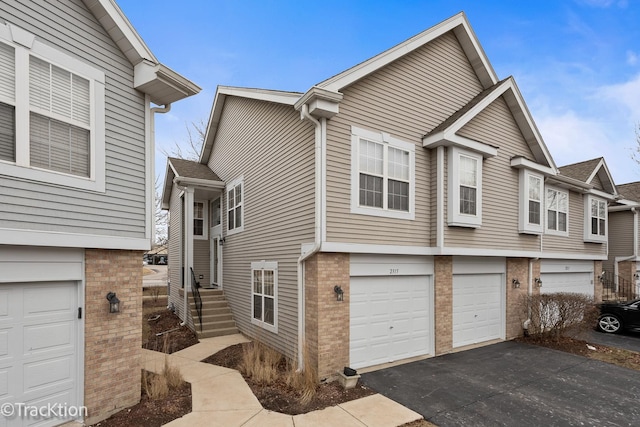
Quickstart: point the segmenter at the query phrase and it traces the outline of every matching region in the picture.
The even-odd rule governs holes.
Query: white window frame
[[[105,193],[105,73],[40,41],[32,34],[12,24],[0,24],[0,41],[15,49],[16,75],[15,96],[15,103],[2,101],[15,107],[15,162],[0,160],[0,174],[30,180]],[[90,150],[89,163],[90,177],[84,177],[36,167],[30,166],[30,132],[29,79],[25,77],[29,75],[29,56],[36,57],[89,81],[91,102],[90,109]]]
[[[608,239],[608,210],[607,201],[601,198],[590,195],[585,195],[584,198],[584,241],[594,243],[606,243]],[[591,206],[592,202],[604,203],[605,208],[604,225],[604,235],[596,234],[591,234],[591,223],[592,219],[591,210]]]
[[[226,228],[228,236],[236,234],[244,230],[245,222],[245,202],[246,188],[244,184],[244,177],[239,177],[229,183],[225,188],[226,210],[224,211],[225,215],[223,221],[226,221]],[[229,226],[228,215],[230,210],[229,201],[229,191],[236,188],[239,184],[241,187],[241,201],[239,204],[235,203],[233,209],[241,208],[241,226],[230,229]],[[235,220],[234,223],[235,226]]]
[[[203,208],[203,218],[198,218],[203,220],[203,234],[198,236],[195,232],[195,224],[193,224],[194,229],[193,230],[193,236],[194,240],[204,240],[208,239],[208,230],[209,226],[208,221],[208,208],[209,202],[202,200],[195,200],[194,203],[194,211],[193,209],[194,215],[193,220],[195,221],[196,217],[195,216],[195,204],[202,204]]]
[[[479,228],[482,223],[482,178],[483,158],[481,154],[460,148],[455,146],[451,146],[448,153],[448,189],[449,187],[447,208],[448,214],[448,226],[475,228]],[[460,212],[460,157],[470,158],[477,162],[476,175],[476,211],[475,215],[463,213]]]
[[[399,219],[411,220],[415,220],[415,144],[398,139],[391,136],[387,133],[368,130],[354,126],[350,126],[352,134],[351,141],[351,213],[365,215]],[[359,167],[360,145],[361,138],[362,139],[383,145],[383,190],[382,194],[383,204],[383,208],[360,205],[360,172]],[[393,210],[388,208],[388,151],[389,147],[395,148],[409,153],[409,178],[408,211]]]
[[[569,212],[570,196],[568,191],[553,187],[547,187],[545,190],[545,233],[551,235],[568,236],[569,234]],[[562,231],[563,230],[553,229],[549,228],[549,208],[546,204],[547,198],[546,196],[548,191],[552,191],[559,195],[564,194],[566,195],[567,205],[565,215],[566,213],[566,230]],[[559,224],[557,214],[560,210],[556,208],[556,228],[558,224]]]
[[[251,275],[250,279],[251,289],[250,296],[251,294],[251,311],[250,313],[251,323],[274,333],[278,334],[278,262],[274,261],[263,261],[251,262]],[[274,324],[272,325],[261,320],[254,318],[254,295],[261,295],[264,299],[264,294],[255,294],[253,285],[254,270],[266,271],[265,270],[273,271],[274,279],[274,288],[273,292],[274,308]],[[263,299],[262,308],[263,308],[262,315],[262,319],[264,319],[264,309],[265,305]]]
[[[538,235],[542,234],[545,226],[544,224],[546,217],[544,213],[546,192],[545,189],[544,176],[525,169],[521,169],[519,179],[519,232],[525,234],[533,234]],[[540,224],[531,223],[529,222],[530,214],[529,204],[530,200],[529,196],[530,186],[530,177],[539,180],[540,184],[540,198],[539,202],[540,208]]]

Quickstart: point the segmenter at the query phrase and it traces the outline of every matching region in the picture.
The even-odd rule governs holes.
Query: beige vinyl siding
[[[558,236],[547,234],[544,235],[544,244],[543,248],[544,252],[557,253],[572,253],[591,254],[597,256],[602,256],[606,255],[606,244],[588,243],[584,243],[584,199],[583,195],[569,191],[569,212],[568,216],[569,226],[569,236]]]
[[[177,313],[181,319],[189,321],[190,313],[187,313],[187,319],[185,319],[183,313],[184,305],[183,300],[179,293],[183,285],[182,271],[183,259],[183,227],[182,223],[183,219],[183,214],[182,210],[183,204],[183,200],[180,196],[181,192],[176,185],[173,185],[170,198],[169,234],[168,249],[168,275],[170,282],[170,291],[169,304],[173,303]]]
[[[25,1],[0,2],[0,17],[7,21],[32,33],[40,40],[105,72],[106,180],[106,193],[100,193],[16,179],[5,176],[0,177],[0,228],[32,230],[144,238],[146,213],[145,194],[145,149],[144,116],[145,108],[144,95],[133,89],[133,67],[94,17],[79,0],[59,2],[35,2]]]
[[[211,285],[210,276],[210,239],[204,240],[194,239],[193,245],[194,251],[194,271],[197,281],[200,282],[200,286],[207,287]],[[200,275],[202,275],[203,279],[200,279]],[[208,227],[206,223],[204,227]]]
[[[242,176],[244,180],[244,231],[227,236],[227,199],[223,196],[223,233],[226,237],[222,250],[223,262],[223,288],[233,311],[235,321],[242,332],[250,336],[258,337],[293,358],[297,345],[297,259],[301,253],[301,244],[314,242],[314,127],[309,122],[300,120],[299,114],[290,106],[235,97],[227,97],[208,166],[227,183]],[[278,335],[251,324],[251,261],[278,261]]]
[[[333,242],[364,243],[372,244],[428,246],[435,237],[431,218],[434,213],[435,199],[431,156],[435,156],[435,151],[422,149],[422,137],[452,114],[470,101],[482,88],[454,34],[448,33],[340,91],[345,95],[340,105],[340,113],[327,122],[327,240]],[[415,221],[354,214],[350,213],[351,199],[351,125],[371,130],[385,132],[396,138],[416,144],[415,161]]]
[[[633,242],[634,214],[630,211],[609,212],[609,251],[608,260],[603,263],[604,270],[614,272],[614,259],[617,257],[628,257],[634,254]]]
[[[503,98],[499,97],[458,132],[461,136],[498,147],[498,156],[482,160],[482,224],[478,229],[445,226],[445,246],[490,249],[504,249],[538,251],[540,247],[540,237],[532,235],[520,234],[518,230],[519,200],[519,171],[511,167],[511,157],[522,156],[532,160],[532,154]],[[447,203],[445,199],[445,218],[447,218]]]
[[[598,175],[597,175],[591,180],[590,184],[594,186],[595,189],[603,191],[606,191],[602,182]]]

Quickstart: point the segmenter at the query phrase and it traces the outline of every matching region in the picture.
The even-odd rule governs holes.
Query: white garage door
[[[501,338],[503,334],[503,322],[502,290],[503,274],[465,274],[463,275],[454,275],[453,280],[453,348]]]
[[[540,277],[542,281],[541,293],[569,292],[586,294],[592,296],[594,295],[594,288],[593,277],[594,267],[592,261],[558,260],[542,260],[541,265],[541,273]]]
[[[49,404],[69,406],[78,405],[77,380],[78,359],[77,352],[78,331],[77,308],[77,286],[75,282],[53,282],[45,283],[0,284],[0,403],[21,403],[35,407],[45,407]],[[55,419],[29,419],[12,418],[5,420],[7,426],[36,424],[40,426],[56,425],[67,418]]]
[[[359,368],[432,353],[431,298],[431,276],[382,276],[380,277],[351,277],[350,289],[350,367]]]
[[[586,294],[593,296],[594,292],[593,277],[593,273],[583,272],[578,272],[574,273],[542,273],[541,278],[542,282],[541,293],[569,292]]]

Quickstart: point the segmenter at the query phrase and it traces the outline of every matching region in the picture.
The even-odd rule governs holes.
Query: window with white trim
[[[464,150],[457,147],[451,147],[448,154],[448,182],[449,186],[448,209],[448,225],[477,228],[481,226],[482,218],[482,155],[473,152]]]
[[[243,178],[239,178],[231,182],[227,187],[227,234],[230,235],[243,231],[244,227],[244,189]]]
[[[585,198],[585,233],[584,240],[588,242],[602,243],[607,241],[607,201],[588,195]]]
[[[385,133],[371,131],[352,126],[352,191],[351,212],[361,214],[403,219],[414,219],[415,187],[414,169],[415,165],[415,144],[399,140]]]
[[[566,191],[559,190],[552,188],[546,188],[546,201],[545,205],[546,209],[546,232],[550,234],[568,235],[568,202],[569,196]]]
[[[0,25],[0,173],[11,176],[104,192],[105,169],[104,160],[104,73],[81,61],[43,43],[27,32],[10,24]]]
[[[277,333],[277,295],[278,267],[276,262],[259,261],[259,262],[251,262],[252,292],[251,310],[252,316],[251,322],[272,332]]]
[[[544,179],[542,175],[536,174],[529,170],[521,169],[519,178],[520,182],[519,191],[520,191],[519,202],[519,232],[529,234],[543,234],[543,211]]]
[[[193,231],[194,239],[208,239],[207,234],[208,235],[206,226],[207,222],[207,216],[206,203],[201,201],[194,201],[193,218]]]

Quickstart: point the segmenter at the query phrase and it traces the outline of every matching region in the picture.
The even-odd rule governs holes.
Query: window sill
[[[589,243],[593,243],[600,244],[607,243],[608,239],[607,240],[607,236],[589,236],[584,238],[584,242]]]
[[[252,324],[260,327],[270,332],[277,334],[278,330],[277,326],[268,324],[253,318],[252,317],[251,322]]]
[[[358,206],[352,206],[351,213],[355,214],[373,216],[388,218],[392,219],[415,220],[415,213],[413,212],[396,211],[392,210],[386,210],[379,208],[374,208]]]
[[[244,226],[242,227],[240,227],[229,230],[227,228],[226,236],[231,236],[235,234],[237,234],[243,231],[244,231]]]
[[[474,228],[473,229],[481,228],[481,222],[473,222],[461,221],[457,220],[459,221],[449,221],[447,225],[451,227]]]
[[[568,237],[569,235],[568,231],[560,231],[547,229],[545,232],[546,235],[551,235],[555,236]]]
[[[84,190],[105,193],[105,183],[104,176],[100,176],[95,180],[48,170],[37,168],[24,166],[20,166],[2,161],[0,161],[0,175],[32,181],[37,181],[44,184],[61,186]]]

